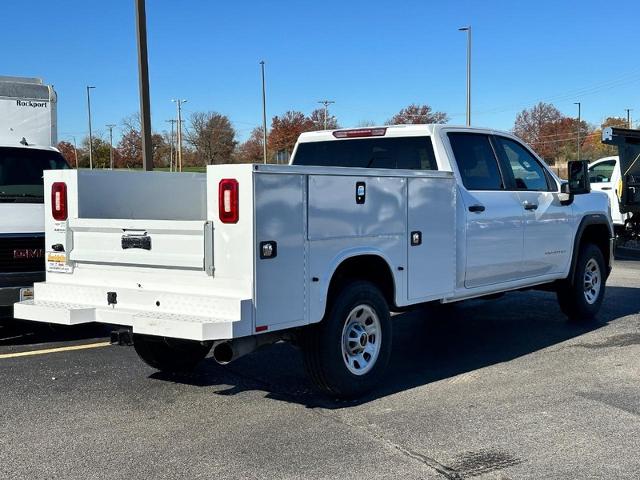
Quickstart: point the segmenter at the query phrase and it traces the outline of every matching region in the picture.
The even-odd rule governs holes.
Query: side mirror
[[[561,190],[564,193],[568,193],[573,195],[577,195],[590,193],[591,189],[591,186],[589,178],[588,165],[588,161],[568,161],[568,183],[562,185]]]

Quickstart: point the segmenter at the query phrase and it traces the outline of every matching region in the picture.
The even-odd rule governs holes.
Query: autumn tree
[[[426,104],[422,105],[414,104],[410,104],[410,105],[402,109],[385,123],[389,125],[410,124],[438,124],[447,123],[449,119],[447,113],[434,111],[432,107]]]
[[[260,163],[264,161],[263,146],[263,127],[255,127],[252,131],[248,139],[238,147],[235,157],[235,161],[238,163]]]
[[[271,149],[276,152],[285,152],[288,156],[292,151],[294,146],[300,134],[304,132],[314,130],[314,124],[312,120],[305,116],[302,112],[296,111],[287,111],[284,115],[273,117],[271,126],[271,130],[269,134],[268,143]]]
[[[587,136],[582,146],[582,157],[587,159],[594,160],[604,157],[618,155],[617,147],[610,145],[603,144],[601,140],[602,136],[602,130],[607,127],[615,127],[628,128],[628,124],[626,119],[621,117],[607,117],[602,123],[598,129],[594,130],[592,134]]]
[[[57,148],[65,159],[68,164],[73,167],[77,167],[76,151],[74,145],[67,141],[61,141],[57,144]]]
[[[579,137],[582,144],[592,132],[592,128],[584,121],[579,122],[574,118],[564,116],[556,107],[551,104],[541,102],[531,108],[524,110],[517,115],[514,127],[514,133],[526,142],[542,157],[551,165],[564,162],[577,158],[577,142]]]
[[[187,142],[192,145],[195,150],[197,155],[202,163],[211,165],[215,164],[230,163],[237,143],[235,139],[236,133],[228,117],[216,112],[196,112],[191,115],[190,122],[190,128],[186,135]]]
[[[336,117],[330,113],[327,114],[326,129],[325,126],[325,108],[318,108],[311,113],[308,118],[313,125],[312,130],[332,130],[340,128]]]
[[[142,168],[143,163],[141,125],[140,117],[139,113],[135,113],[121,120],[123,134],[114,152],[114,163],[117,168]],[[157,133],[152,133],[151,139],[152,143],[152,159],[154,166],[158,167],[163,166],[168,166],[170,158],[170,146],[164,135]]]
[[[138,168],[142,167],[142,140],[140,131],[137,129],[131,128],[126,130],[125,130],[118,144],[117,149],[119,156],[119,161],[115,164],[119,168]]]

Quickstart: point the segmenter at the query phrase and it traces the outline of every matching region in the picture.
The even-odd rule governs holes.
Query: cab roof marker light
[[[331,132],[335,138],[353,138],[370,137],[374,137],[385,136],[387,129],[386,127],[384,128],[368,128],[358,129],[338,130]]]

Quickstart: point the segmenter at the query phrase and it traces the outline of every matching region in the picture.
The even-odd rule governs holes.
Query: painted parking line
[[[37,350],[4,354],[0,354],[0,359],[14,358],[19,357],[31,356],[48,354],[62,352],[80,350],[104,347],[112,345],[110,342],[99,342],[97,343],[69,346],[54,348]]]

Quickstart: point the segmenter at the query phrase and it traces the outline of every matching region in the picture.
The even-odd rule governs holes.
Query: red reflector
[[[62,221],[66,220],[68,216],[67,203],[67,185],[63,182],[56,182],[52,184],[51,195],[51,209],[53,218],[57,221]]]
[[[387,128],[364,128],[362,129],[338,130],[333,132],[333,136],[336,138],[349,138],[366,137],[385,136]]]
[[[256,327],[255,331],[258,332],[266,331],[268,328],[267,324],[262,326],[256,326]]]
[[[219,217],[221,222],[226,223],[237,223],[239,219],[239,185],[236,179],[222,179],[219,184]]]

